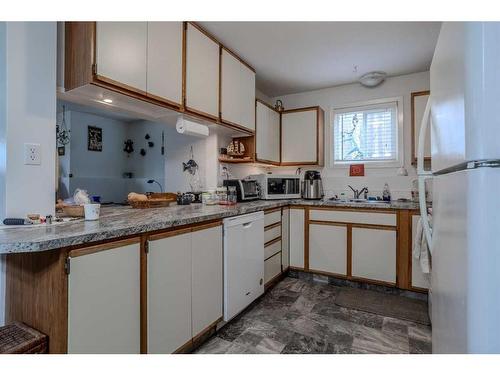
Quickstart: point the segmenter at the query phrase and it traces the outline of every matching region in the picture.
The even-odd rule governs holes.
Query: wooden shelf
[[[221,162],[226,163],[253,163],[256,161],[252,158],[230,158],[222,156],[219,156],[218,160]]]

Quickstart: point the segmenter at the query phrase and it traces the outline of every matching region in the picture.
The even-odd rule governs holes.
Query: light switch
[[[24,146],[24,164],[27,165],[40,165],[41,163],[41,152],[40,148],[41,148],[40,144],[32,143],[25,143]]]

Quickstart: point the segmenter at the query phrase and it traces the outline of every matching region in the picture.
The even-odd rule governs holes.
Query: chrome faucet
[[[364,188],[359,191],[356,189],[355,189],[350,185],[347,186],[353,191],[353,198],[356,199],[360,199],[361,194],[365,193],[365,199],[367,199],[368,192],[368,188],[366,187],[362,187]]]

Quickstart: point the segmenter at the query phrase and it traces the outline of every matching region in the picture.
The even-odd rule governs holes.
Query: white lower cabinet
[[[185,344],[192,338],[191,293],[191,232],[178,235],[149,241],[148,266],[147,274],[148,284],[148,353],[171,353]]]
[[[172,353],[180,348],[222,316],[222,274],[223,270],[222,259],[222,226],[215,227],[193,231],[164,238],[153,237],[149,242],[148,265],[148,353]]]
[[[290,265],[289,249],[290,243],[289,236],[290,230],[289,232],[290,210],[287,208],[283,209],[282,220],[282,267],[283,271],[287,270]]]
[[[130,244],[129,240],[121,245],[117,243],[110,244],[108,250],[105,245],[94,252],[92,248],[70,252],[69,260],[70,264],[68,279],[68,353],[73,354],[112,354],[119,353],[132,354],[140,352],[140,283],[139,279],[140,271],[140,247],[139,240]]]
[[[223,261],[222,238],[222,226],[219,226],[211,228],[192,232],[192,320],[193,338],[220,318],[223,313],[222,309],[223,291]]]
[[[342,275],[347,275],[347,225],[332,225],[310,224],[309,229],[309,268],[312,270],[325,272]]]
[[[417,288],[428,289],[430,284],[430,274],[424,274],[421,269],[419,262],[419,260],[414,258],[413,255],[414,242],[416,233],[417,224],[420,217],[419,215],[412,215],[412,245],[411,264],[412,264],[411,271],[411,287]]]
[[[396,230],[352,227],[352,276],[367,279],[392,283],[396,283],[396,253],[397,241]]]
[[[298,268],[304,268],[304,232],[305,218],[304,209],[299,209],[294,208],[290,209],[289,226],[289,236],[290,266]]]

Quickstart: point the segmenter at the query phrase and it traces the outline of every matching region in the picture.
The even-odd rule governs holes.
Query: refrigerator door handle
[[[425,237],[431,254],[432,254],[432,230],[430,226],[426,202],[425,185],[425,181],[432,178],[432,172],[424,170],[424,148],[428,126],[430,122],[431,102],[431,97],[429,97],[424,112],[419,133],[417,155],[417,168],[418,180],[419,202],[420,213]]]

